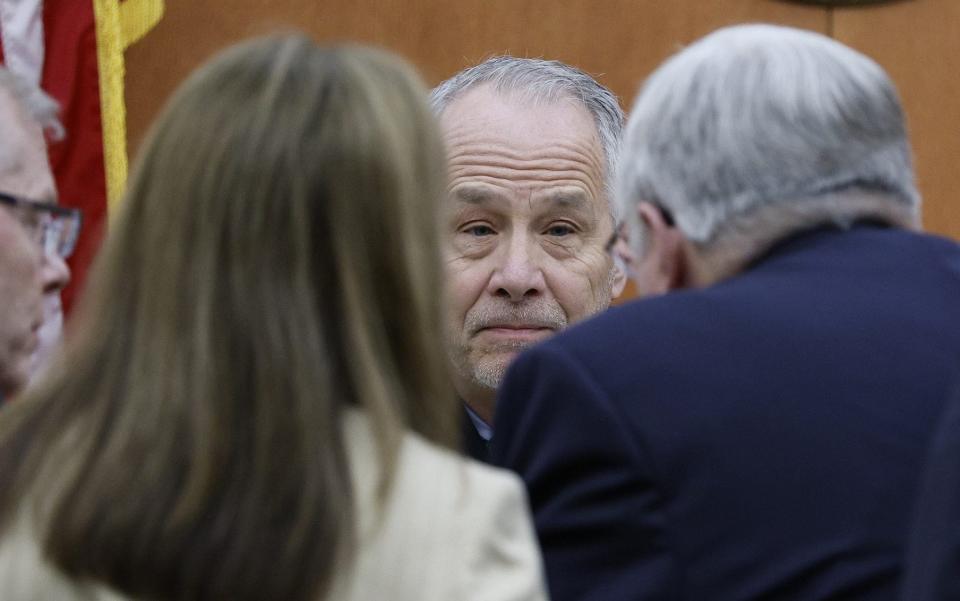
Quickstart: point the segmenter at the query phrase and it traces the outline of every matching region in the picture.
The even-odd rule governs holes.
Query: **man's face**
[[[593,120],[587,110],[572,100],[532,106],[495,92],[488,86],[477,86],[453,101],[440,116],[450,162],[450,184],[444,217],[448,299],[447,327],[459,393],[473,387],[496,389],[514,355],[569,324],[608,308],[612,297],[622,289],[623,279],[604,247],[613,230],[603,184],[603,156]]]
[[[69,279],[69,271],[60,257],[46,257],[9,206],[1,206],[0,211],[0,303],[4,308],[0,313],[0,394],[7,395],[16,391],[27,381],[31,367],[31,356],[37,345],[37,332],[44,319],[43,303],[54,305],[54,298]],[[0,130],[5,135],[0,142],[0,192],[27,199],[50,202],[56,200],[55,188],[47,157],[42,128],[29,118],[14,99],[5,90],[0,90]]]
[[[37,345],[37,332],[42,322],[41,256],[39,247],[28,235],[13,213],[5,207],[0,207],[0,300],[4,309],[0,312],[0,396],[6,396],[15,392],[25,384],[31,369],[31,356]]]

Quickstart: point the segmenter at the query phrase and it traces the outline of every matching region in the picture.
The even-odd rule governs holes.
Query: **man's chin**
[[[472,371],[473,379],[482,386],[496,390],[502,381],[511,363],[524,349],[510,349],[491,354],[485,355],[483,359],[473,363]]]
[[[22,390],[27,384],[29,377],[29,362],[26,361],[14,366],[9,371],[0,372],[0,401],[8,399]]]
[[[522,352],[526,349],[533,346],[537,341],[532,341],[525,344],[499,344],[495,346],[473,347],[460,347],[461,352],[454,354],[453,361],[454,369],[465,382],[495,391],[499,386],[511,362]]]

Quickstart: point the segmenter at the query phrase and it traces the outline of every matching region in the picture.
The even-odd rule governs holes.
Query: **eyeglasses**
[[[615,227],[610,237],[605,244],[604,247],[605,252],[609,254],[612,252],[613,248],[616,244],[624,235],[624,225],[621,221],[621,223]]]
[[[82,215],[79,209],[65,207],[51,203],[29,200],[0,192],[0,203],[10,206],[16,216],[46,255],[56,255],[63,259],[68,258],[74,251],[82,223]]]
[[[607,253],[610,253],[617,242],[619,240],[625,236],[625,223],[620,222],[614,229],[610,237],[605,244],[604,248]],[[667,209],[658,203],[652,203],[660,213],[665,224],[669,227],[675,227],[675,221],[671,212]]]

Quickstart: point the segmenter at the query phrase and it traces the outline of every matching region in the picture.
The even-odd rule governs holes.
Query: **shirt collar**
[[[473,425],[482,439],[489,442],[492,438],[493,432],[492,427],[488,424],[465,403],[464,402],[464,407]]]

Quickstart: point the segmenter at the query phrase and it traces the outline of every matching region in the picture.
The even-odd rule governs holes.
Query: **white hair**
[[[833,202],[820,202],[823,198],[842,199],[846,191],[877,193],[885,202],[916,215],[919,205],[903,114],[895,87],[881,67],[867,57],[821,34],[789,28],[765,25],[743,25],[718,30],[675,55],[653,73],[641,89],[628,123],[616,194],[622,213],[636,226],[636,202],[646,200],[668,209],[682,233],[697,245],[708,246],[758,211],[768,214],[778,206],[802,212],[804,203],[830,211],[843,210]]]
[[[521,102],[540,103],[554,102],[569,98],[579,102],[590,114],[595,124],[604,159],[604,186],[611,213],[615,218],[616,206],[612,201],[614,186],[614,172],[618,161],[624,122],[624,114],[617,98],[610,90],[584,71],[558,61],[507,56],[494,56],[481,63],[459,72],[433,89],[430,96],[430,103],[436,115],[441,115],[450,103],[465,91],[480,84],[491,84],[496,92],[518,94]]]
[[[64,129],[58,117],[60,108],[57,102],[35,85],[9,69],[0,67],[0,89],[6,90],[31,118],[40,125],[46,134],[56,141],[64,137]]]

